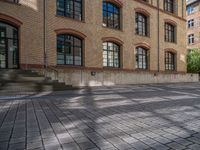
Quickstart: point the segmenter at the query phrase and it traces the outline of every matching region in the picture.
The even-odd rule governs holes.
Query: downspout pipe
[[[43,41],[44,39],[43,43],[44,42],[43,46],[44,52],[44,68],[47,68],[48,64],[47,63],[47,54],[46,39],[46,18],[47,14],[46,16],[47,4],[47,0],[42,1],[44,2],[43,6],[44,4],[43,12],[44,10],[43,15],[44,13],[43,18],[44,16],[43,21],[43,33],[44,38]]]
[[[159,65],[160,61],[160,7],[159,0],[157,0],[157,11],[158,9],[157,16],[157,23],[158,21],[157,26],[157,72],[160,72],[160,63]]]

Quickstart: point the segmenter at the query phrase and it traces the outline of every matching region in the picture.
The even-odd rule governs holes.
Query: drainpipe
[[[184,18],[184,11],[185,13],[184,4],[184,0],[182,0],[182,18]]]
[[[43,34],[44,38],[43,41],[44,39],[43,43],[44,55],[44,68],[47,68],[48,64],[47,63],[47,55],[46,40],[46,15],[47,17],[46,13],[47,5],[47,0],[42,1],[44,2],[43,6],[44,4],[43,12],[44,10],[43,15],[44,13],[43,18],[44,16],[43,21]]]
[[[160,63],[159,65],[160,59],[160,32],[159,34],[160,30],[160,7],[159,0],[157,0],[157,9],[158,7],[157,11],[158,9],[157,18],[157,23],[158,21],[157,28],[157,43],[158,41],[157,48],[157,71],[160,72]]]

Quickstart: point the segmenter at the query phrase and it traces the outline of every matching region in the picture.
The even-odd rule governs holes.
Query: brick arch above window
[[[55,30],[55,31],[57,35],[64,34],[70,34],[75,36],[83,40],[84,39],[86,38],[86,35],[76,30],[72,29],[68,29],[62,28],[63,29],[59,29]]]
[[[103,37],[102,40],[104,42],[113,42],[119,45],[120,46],[124,45],[123,44],[123,40],[122,42],[120,39],[113,37]]]
[[[142,8],[135,8],[135,11],[136,13],[140,13],[148,17],[151,15],[148,11]]]
[[[170,24],[174,26],[177,26],[177,23],[174,21],[170,19],[164,19],[164,22]]]
[[[177,51],[175,49],[171,48],[167,48],[163,50],[166,52],[170,52],[174,54],[177,54]]]
[[[16,19],[13,17],[9,16],[5,14],[0,13],[0,21],[7,23],[16,27],[20,27],[23,23],[17,19]]]
[[[148,43],[144,42],[139,43],[135,44],[136,49],[137,48],[140,47],[150,50],[151,48],[151,47]]]
[[[104,2],[106,2],[114,4],[118,7],[122,8],[123,7],[123,3],[122,0],[104,0]]]

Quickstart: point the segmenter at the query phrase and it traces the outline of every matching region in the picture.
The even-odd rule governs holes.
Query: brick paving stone
[[[173,142],[166,145],[175,150],[182,150],[186,148],[186,147],[175,142]]]
[[[200,150],[200,145],[198,144],[193,144],[187,147],[191,148],[189,149],[196,150]]]
[[[163,144],[159,143],[155,143],[150,145],[154,150],[169,150],[170,148]]]
[[[3,142],[1,143],[0,141],[0,150],[7,150],[8,146],[8,142]]]
[[[178,143],[182,145],[185,146],[192,144],[192,142],[182,138],[179,138],[172,141],[176,141],[174,142]]]
[[[198,90],[200,90],[200,84],[172,84],[166,84],[162,85],[146,85],[142,86],[134,85],[129,85],[118,87],[107,87],[91,88],[90,91],[84,90],[81,92],[78,90],[73,91],[55,92],[49,95],[35,98],[29,96],[24,99],[17,100],[17,99],[4,100],[0,101],[0,150],[7,149],[7,147],[15,149],[26,146],[26,149],[69,149],[97,149],[106,150],[125,149],[129,150],[142,149],[153,149],[164,150],[169,148],[174,149],[199,149],[200,142],[200,117],[195,114],[200,114],[200,105],[199,101],[200,95]],[[196,96],[192,96],[194,93]]]
[[[40,136],[35,136],[33,137],[26,137],[27,143],[34,143],[42,140],[42,137]]]
[[[158,142],[150,138],[147,137],[145,138],[140,139],[140,141],[148,145],[154,144]]]
[[[99,141],[94,143],[96,144],[98,148],[105,149],[110,149],[115,147],[110,143],[106,141]]]
[[[34,149],[39,148],[43,148],[43,146],[42,141],[38,141],[38,142],[27,143],[27,149]]]
[[[64,150],[81,150],[79,146],[75,143],[69,143],[67,144],[63,144],[62,146]]]
[[[94,148],[96,148],[96,145],[94,143],[87,141],[89,142],[83,142],[78,144],[81,149],[84,150]]]
[[[167,138],[163,137],[159,136],[161,137],[157,137],[153,139],[160,143],[165,144],[172,142],[173,141]]]
[[[197,144],[200,144],[200,138],[194,137],[190,137],[186,139]]]
[[[13,144],[23,142],[25,141],[25,137],[21,137],[23,138],[11,138],[10,143],[11,144]]]
[[[149,147],[149,146],[139,141],[135,142],[131,144],[135,149],[140,150],[144,150],[151,147]]]
[[[75,141],[71,138],[59,138],[58,141],[59,139],[59,143],[63,144],[68,143],[74,142]]]
[[[91,149],[87,149],[90,150],[101,150],[98,148],[89,148]]]
[[[130,144],[138,141],[138,140],[132,137],[125,137],[127,138],[122,138],[124,141]]]
[[[197,133],[192,136],[199,138],[200,138],[200,133]]]
[[[121,150],[125,150],[133,148],[132,147],[132,146],[124,142],[123,143],[119,143],[114,145],[117,149]]]
[[[25,142],[23,142],[19,143],[9,144],[9,150],[16,150],[25,149]]]

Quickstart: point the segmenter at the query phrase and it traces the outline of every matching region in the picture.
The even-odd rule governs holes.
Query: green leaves
[[[200,73],[200,51],[197,49],[194,49],[190,50],[190,51],[187,56],[187,69],[188,73]]]

